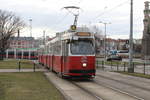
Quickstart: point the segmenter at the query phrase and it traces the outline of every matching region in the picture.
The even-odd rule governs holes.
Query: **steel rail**
[[[123,94],[125,94],[131,97],[135,98],[139,100],[145,100],[143,98],[135,96],[135,95],[129,93],[113,87],[112,86],[108,86],[107,84],[107,87],[105,83],[105,85],[98,82],[99,81],[94,80],[95,83],[99,85],[103,86],[107,88],[109,88],[113,90],[117,91]],[[141,88],[137,86],[137,87],[135,85],[131,84],[127,84],[124,82],[119,81],[114,79],[111,79],[111,78],[100,75],[95,75],[101,77],[103,77],[101,78],[112,80],[123,84],[133,86],[137,88],[138,88],[143,89],[141,86]],[[149,89],[148,92],[150,91]],[[145,87],[144,89],[145,90]]]
[[[103,99],[90,91],[88,89],[84,88],[76,83],[72,81],[69,82],[71,83],[79,88],[84,91],[98,100],[105,100]]]

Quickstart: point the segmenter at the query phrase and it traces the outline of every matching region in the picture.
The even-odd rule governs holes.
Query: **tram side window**
[[[60,55],[61,53],[61,43],[62,42],[58,41],[52,44],[54,45],[50,47],[52,47],[53,48],[49,50],[55,55]]]
[[[44,51],[43,54],[47,54],[47,48],[45,47],[43,51]]]
[[[42,49],[39,49],[38,51],[38,55],[42,55]]]
[[[48,54],[48,46],[45,46],[45,54]]]
[[[56,54],[56,46],[53,46],[53,54]]]
[[[61,45],[58,45],[57,48],[57,52],[60,56],[61,52]]]
[[[45,51],[46,49],[46,54],[48,54],[48,46],[46,46]]]
[[[65,47],[65,55],[68,56],[68,50],[69,44],[66,44]]]
[[[49,54],[51,54],[51,47],[49,45]]]
[[[49,45],[49,54],[52,54],[52,47],[53,46]]]
[[[62,55],[65,56],[65,42],[63,40],[62,45]]]
[[[56,55],[60,55],[61,53],[61,45],[57,45],[59,46],[54,46],[54,54]]]
[[[53,46],[51,46],[50,49],[50,54],[53,54]]]
[[[62,52],[63,56],[68,56],[68,47],[69,43],[68,45],[67,43],[63,41],[63,42],[62,46],[63,44],[62,48]]]

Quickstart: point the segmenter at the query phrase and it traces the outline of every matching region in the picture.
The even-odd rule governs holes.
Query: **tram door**
[[[62,46],[62,72],[65,73],[67,69],[67,64],[68,50],[68,43],[65,42],[67,41],[63,41]]]

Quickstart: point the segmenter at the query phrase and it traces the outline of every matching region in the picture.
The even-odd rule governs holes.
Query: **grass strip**
[[[21,68],[26,69],[30,68],[28,69],[33,68],[33,62],[29,60],[19,60],[9,59],[11,60],[8,60],[0,61],[0,69],[15,69],[19,68],[19,61],[22,63],[20,63],[21,67]]]
[[[144,78],[150,79],[150,75],[148,75],[140,73],[131,73],[119,71],[117,72],[116,70],[117,73],[121,73],[122,74],[134,76]]]
[[[63,96],[61,94],[53,85],[54,84],[49,83],[49,82],[46,78],[42,72],[38,72],[32,73],[27,72],[25,73],[0,73],[0,100],[64,100]]]
[[[106,61],[105,64],[109,66],[113,65],[111,66],[116,66],[118,65],[116,64],[121,65],[125,64],[126,66],[130,63],[127,62],[117,61]],[[144,63],[138,62],[132,62],[136,65],[144,65]],[[101,65],[102,65],[103,62],[104,64],[104,61],[96,61],[96,64]],[[122,65],[122,67],[123,67],[123,66]]]

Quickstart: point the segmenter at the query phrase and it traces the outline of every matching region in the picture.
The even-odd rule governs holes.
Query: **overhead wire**
[[[110,9],[101,13],[92,19],[93,20],[94,20],[100,17],[100,16],[104,16],[103,15],[110,12],[119,7],[120,7],[129,2],[129,0],[125,1]]]
[[[57,21],[56,22],[53,26],[53,28],[56,28],[56,26],[60,25],[67,17],[69,14],[70,13],[66,13],[62,18]]]
[[[55,22],[53,25],[54,26],[50,26],[52,30],[53,29],[57,29],[58,26],[61,25],[62,22],[67,18],[68,14],[67,12],[63,17],[59,17],[57,21],[57,18]],[[44,2],[48,0],[40,0]],[[61,8],[60,10],[62,10]]]
[[[55,28],[56,26],[57,25],[63,22],[65,20],[63,19],[67,19],[66,18],[69,14],[70,13],[65,13],[67,14],[63,16],[65,17],[63,17],[57,22],[56,23],[54,26]],[[83,0],[80,0],[77,5],[81,4]],[[71,13],[73,13],[69,10],[67,10]]]
[[[84,0],[80,0],[78,3],[78,5],[82,3],[83,1]]]
[[[66,13],[62,18],[57,21],[56,22],[52,27],[55,29],[56,29],[56,27],[60,25],[67,17],[69,14],[70,13]],[[80,0],[77,4],[77,5],[81,4],[83,0]],[[69,12],[71,12],[70,10]]]
[[[56,22],[56,24],[59,24],[63,22],[65,18],[68,18],[66,17],[70,14],[68,13],[66,13],[61,19]]]

